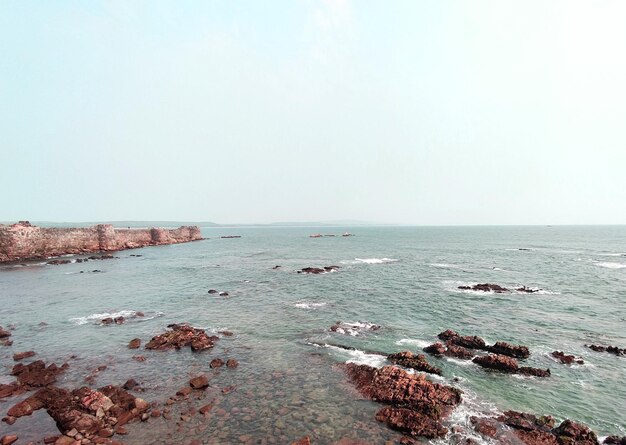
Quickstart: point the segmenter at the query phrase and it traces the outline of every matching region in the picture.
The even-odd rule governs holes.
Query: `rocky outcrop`
[[[410,374],[400,368],[389,366],[379,369],[368,366],[349,363],[345,367],[346,372],[361,394],[367,398],[390,406],[382,409],[377,413],[376,418],[390,427],[411,436],[421,436],[430,438],[442,437],[447,433],[447,429],[441,424],[441,420],[449,414],[453,408],[461,402],[461,391],[452,387],[430,382],[423,374]]]
[[[514,373],[539,377],[546,377],[550,376],[550,370],[548,369],[544,370],[530,367],[519,367],[516,359],[511,357],[495,354],[486,355],[475,357],[472,361],[482,367],[508,373]]]
[[[29,388],[43,387],[56,382],[56,376],[60,373],[66,370],[69,366],[67,363],[60,367],[53,363],[47,366],[45,364],[42,360],[39,360],[26,365],[19,363],[14,366],[11,372],[12,375],[17,377],[17,382],[24,387]]]
[[[458,289],[463,290],[468,290],[485,292],[502,293],[507,293],[512,290],[497,284],[486,283],[481,284],[471,285],[466,285],[458,286]],[[524,285],[514,290],[521,293],[536,293],[542,290],[541,289],[528,287]]]
[[[486,345],[485,341],[481,337],[475,336],[462,336],[455,331],[449,329],[438,334],[438,338],[439,338],[445,341],[449,344],[460,346],[465,348],[474,349],[486,350]]]
[[[337,266],[332,265],[334,266],[324,266],[323,268],[311,267],[307,267],[297,271],[297,273],[306,274],[322,274],[326,273],[335,272],[341,267]]]
[[[614,346],[605,346],[595,345],[591,344],[593,345],[584,345],[587,347],[597,352],[607,352],[615,355],[622,356],[626,355],[626,349],[624,349]]]
[[[555,351],[550,354],[555,358],[558,359],[561,363],[566,364],[584,364],[584,360],[580,357],[578,358],[573,355],[568,355],[561,351]]]
[[[528,347],[520,345],[512,345],[506,342],[497,342],[492,346],[486,348],[487,351],[497,354],[504,355],[520,359],[525,359],[529,357],[530,353]]]
[[[433,366],[428,363],[424,355],[420,354],[416,355],[409,351],[406,351],[388,355],[387,358],[391,363],[407,368],[414,369],[418,371],[434,374],[441,375],[441,369]]]
[[[38,259],[71,254],[80,254],[103,251],[114,251],[149,246],[180,243],[203,239],[198,226],[183,226],[177,229],[150,228],[146,229],[127,229],[115,228],[111,225],[105,224],[84,228],[45,228],[34,226],[25,221],[10,225],[0,225],[0,263],[30,259]],[[52,264],[61,264],[68,260],[53,260]]]
[[[146,349],[160,350],[179,349],[188,346],[194,351],[200,351],[212,348],[219,337],[215,336],[208,336],[204,330],[195,328],[185,324],[172,324],[167,326],[170,330],[154,337],[145,345]]]

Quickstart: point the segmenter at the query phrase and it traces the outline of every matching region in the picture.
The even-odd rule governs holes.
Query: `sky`
[[[0,1],[0,221],[24,220],[47,221],[175,220],[232,223],[345,220],[422,225],[504,224],[626,224],[626,4],[623,0],[355,1],[346,0],[198,1]]]

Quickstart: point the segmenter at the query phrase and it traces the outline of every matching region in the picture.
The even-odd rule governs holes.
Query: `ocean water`
[[[552,376],[544,379],[490,373],[467,361],[429,357],[431,363],[444,369],[439,381],[461,387],[465,398],[446,423],[460,432],[437,442],[447,444],[472,435],[468,416],[512,409],[583,421],[601,436],[612,434],[626,435],[626,357],[594,352],[584,346],[590,343],[626,347],[626,226],[604,227],[348,227],[322,228],[204,228],[205,241],[117,252],[118,259],[54,266],[37,263],[0,267],[0,326],[13,326],[13,347],[0,347],[1,383],[8,383],[15,351],[36,350],[38,358],[59,364],[68,361],[70,369],[59,377],[58,385],[72,389],[86,384],[84,378],[95,374],[95,385],[120,384],[133,377],[145,390],[138,395],[163,409],[168,398],[197,374],[210,374],[211,388],[171,407],[172,417],[130,424],[123,443],[188,443],[195,438],[206,444],[284,444],[308,434],[314,444],[332,444],[344,437],[391,444],[401,437],[373,419],[380,405],[362,399],[347,381],[339,364],[349,361],[382,367],[385,357],[367,352],[420,351],[448,327],[466,335],[481,335],[489,344],[499,340],[528,346],[532,352],[525,365],[551,369]],[[127,343],[137,336],[145,343],[172,323],[183,322],[212,331],[229,330],[235,335],[222,338],[213,350],[204,352],[128,350]],[[11,425],[0,424],[0,434],[17,433],[22,443],[58,433],[53,421],[42,410]],[[536,294],[497,294],[457,290],[458,285],[492,282],[511,288],[524,285],[543,289]],[[557,363],[549,354],[556,349],[584,358],[586,364],[570,366]],[[209,370],[209,363],[214,357],[238,359],[238,369]],[[145,312],[145,317],[129,318],[126,324],[103,326],[98,321],[107,316],[132,316],[135,310]],[[298,275],[297,268],[339,265],[339,271],[321,275]],[[214,405],[208,417],[179,415],[209,403]],[[0,400],[0,416],[23,397]],[[356,236],[308,238],[314,232],[341,234],[348,231]],[[340,333],[328,331],[338,321],[354,326]],[[206,293],[209,288],[230,293],[226,298]],[[131,359],[137,353],[147,357],[144,363]],[[371,324],[382,326],[376,332],[364,329]],[[236,234],[243,238],[222,239],[218,236]],[[233,391],[225,394],[220,389],[235,386]],[[352,352],[333,345],[353,346]],[[108,368],[94,374],[101,364]]]

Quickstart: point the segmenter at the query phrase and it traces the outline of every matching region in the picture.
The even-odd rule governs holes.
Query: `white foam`
[[[380,264],[387,263],[395,262],[399,261],[397,259],[385,258],[355,258],[355,261],[359,263],[372,264]]]
[[[303,309],[314,309],[320,307],[326,306],[328,304],[325,302],[299,302],[294,304],[295,307]]]
[[[596,262],[595,264],[598,266],[611,269],[621,269],[626,268],[626,264],[622,263],[608,262]]]
[[[325,347],[339,351],[352,357],[345,362],[348,363],[353,363],[361,365],[366,365],[374,367],[379,368],[383,367],[387,362],[386,357],[381,355],[375,354],[369,354],[363,351],[357,349],[353,350],[347,350],[330,345],[325,344]]]
[[[95,313],[87,316],[71,318],[70,321],[78,325],[82,325],[90,323],[95,323],[99,324],[102,319],[109,318],[115,318],[119,317],[130,318],[137,318],[137,311],[131,310],[119,310],[121,311],[113,312]],[[140,317],[138,318],[144,320],[148,320],[165,315],[161,312],[157,312],[153,315],[149,316]]]
[[[402,339],[395,342],[396,345],[406,345],[404,344],[414,345],[420,348],[423,348],[428,346],[432,343],[419,339],[414,339],[404,338],[406,339]]]
[[[473,363],[471,359],[467,360],[464,360],[456,358],[449,357],[445,357],[446,360],[457,365],[462,366],[478,366]]]

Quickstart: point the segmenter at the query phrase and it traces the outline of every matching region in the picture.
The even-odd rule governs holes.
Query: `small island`
[[[27,221],[21,221],[15,224],[0,225],[0,263],[49,258],[62,255],[114,251],[137,248],[148,246],[173,244],[194,241],[203,239],[199,227],[195,226],[182,226],[176,229],[152,228],[116,228],[110,224],[99,224],[91,227],[77,228],[45,228],[32,225]]]

